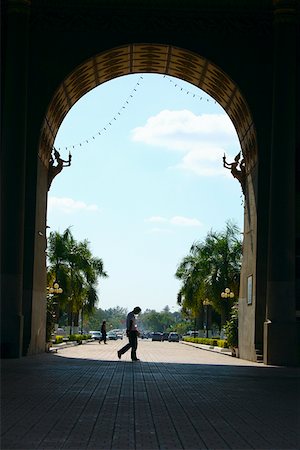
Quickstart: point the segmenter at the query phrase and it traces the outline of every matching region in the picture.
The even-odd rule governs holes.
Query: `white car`
[[[118,339],[117,335],[115,331],[108,331],[107,335],[107,339],[110,340],[116,340]]]
[[[102,337],[102,335],[101,331],[91,331],[90,330],[89,335],[91,335],[91,338],[95,340],[99,340],[100,341]]]

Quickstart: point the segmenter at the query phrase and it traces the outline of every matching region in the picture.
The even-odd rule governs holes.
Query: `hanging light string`
[[[216,104],[218,103],[212,98],[210,97],[203,97],[205,96],[201,93],[200,95],[195,93],[190,90],[186,88],[181,85],[176,81],[164,75],[163,78],[164,78],[172,84],[176,89],[181,91],[188,95],[190,95],[194,98],[198,100],[204,101]]]
[[[90,137],[85,139],[78,143],[66,146],[58,147],[58,150],[65,150],[69,151],[73,149],[83,147],[93,142],[96,138],[105,134],[109,131],[111,126],[116,122],[125,111],[134,98],[137,91],[140,86],[144,76],[140,76],[138,81],[121,107],[117,113],[99,130]],[[164,75],[163,78],[168,81],[178,90],[186,94],[186,95],[190,95],[197,100],[209,102],[217,103],[213,98],[203,96],[203,94],[198,94],[189,90],[181,85],[176,81]]]
[[[90,137],[78,143],[66,146],[58,147],[58,150],[64,149],[69,151],[73,149],[82,147],[94,141],[98,137],[104,134],[109,131],[110,127],[117,121],[127,108],[132,101],[137,91],[140,86],[144,76],[140,76],[138,81],[121,107],[117,113],[107,122],[105,126],[104,126]]]

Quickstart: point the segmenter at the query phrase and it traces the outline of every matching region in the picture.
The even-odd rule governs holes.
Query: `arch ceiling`
[[[248,170],[256,163],[256,138],[255,129],[249,109],[243,97],[236,84],[219,68],[211,62],[195,53],[176,47],[157,44],[133,44],[112,49],[97,55],[78,66],[62,83],[56,92],[50,104],[43,124],[39,152],[39,156],[47,168],[50,155],[58,129],[67,113],[78,100],[92,89],[105,82],[120,76],[137,73],[154,73],[168,75],[184,80],[198,87],[207,93],[219,103],[230,117],[236,129]]]

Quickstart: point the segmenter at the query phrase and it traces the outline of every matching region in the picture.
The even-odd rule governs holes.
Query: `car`
[[[57,331],[56,329],[55,334],[58,336],[62,336],[66,337],[66,333],[67,334],[65,330],[63,329],[65,328],[57,328]]]
[[[109,330],[111,331],[115,333],[116,333],[117,337],[117,339],[123,339],[124,335],[124,333],[122,329],[115,329],[113,330]]]
[[[148,339],[149,337],[149,333],[144,332],[140,332],[139,338],[140,337],[142,339]]]
[[[168,341],[171,342],[179,342],[179,334],[175,332],[171,332],[170,334],[169,332]]]
[[[117,333],[114,331],[108,331],[107,335],[107,339],[112,340],[117,340],[118,338]]]
[[[168,332],[164,332],[162,336],[162,341],[167,341],[168,340],[169,334]]]
[[[102,337],[102,335],[101,331],[90,331],[89,334],[90,335],[92,339],[97,340],[99,340],[100,341]]]
[[[162,341],[162,337],[163,333],[159,332],[153,332],[152,335],[152,341]]]

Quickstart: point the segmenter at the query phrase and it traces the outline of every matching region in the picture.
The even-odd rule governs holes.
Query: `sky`
[[[153,309],[161,311],[167,304],[172,311],[178,310],[177,299],[180,283],[174,276],[180,262],[188,254],[193,242],[202,241],[210,230],[223,231],[228,220],[232,220],[243,230],[242,192],[239,184],[223,166],[222,157],[225,152],[228,162],[232,162],[240,147],[236,132],[229,118],[221,106],[199,88],[176,78],[155,74],[136,74],[117,78],[102,84],[85,95],[73,106],[61,124],[54,145],[66,161],[70,150],[72,155],[71,167],[67,167],[53,180],[48,196],[48,208],[47,223],[49,230],[63,232],[69,225],[76,241],[88,239],[93,255],[102,259],[108,278],[101,278],[98,285],[99,307],[105,309],[119,306],[129,310],[138,305],[144,310]]]

